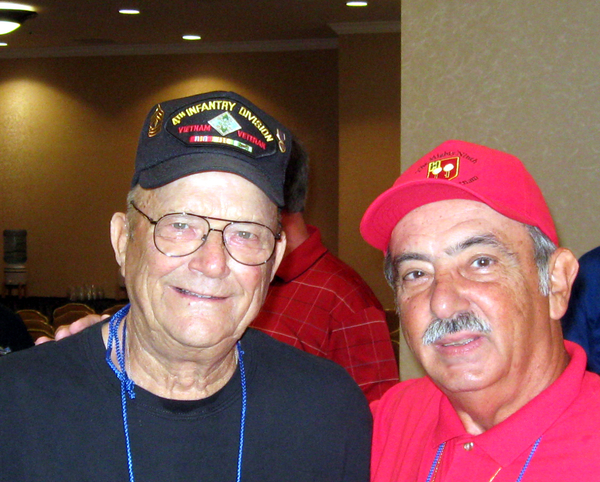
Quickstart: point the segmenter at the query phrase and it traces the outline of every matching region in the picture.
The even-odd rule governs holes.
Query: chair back
[[[95,314],[87,311],[71,310],[58,315],[53,317],[52,324],[55,330],[60,326],[72,323],[90,314]]]
[[[53,319],[67,312],[72,311],[80,311],[87,312],[87,314],[91,314],[95,313],[94,309],[83,303],[71,302],[56,308],[53,312]]]
[[[48,318],[39,311],[31,309],[24,309],[17,311],[17,313],[23,321],[33,341],[42,336],[46,336],[50,338],[54,338],[54,329],[50,324]]]

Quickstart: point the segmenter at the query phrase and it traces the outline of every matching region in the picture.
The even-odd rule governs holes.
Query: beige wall
[[[383,255],[365,242],[359,234],[359,226],[363,213],[371,202],[384,190],[391,186],[400,173],[400,32],[387,34],[355,35],[343,36],[340,40],[339,82],[340,98],[340,168],[339,172],[340,204],[339,255],[356,269],[373,289],[386,309],[394,307],[392,292],[383,278]]]
[[[459,138],[510,152],[520,157],[541,186],[556,222],[562,244],[573,249],[578,256],[600,244],[600,199],[597,194],[600,183],[600,91],[598,87],[600,75],[600,3],[587,1],[535,0],[482,0],[475,2],[450,2],[446,0],[402,0],[402,169],[406,167],[445,139]],[[402,370],[403,379],[419,373],[410,371],[407,361]]]
[[[358,224],[366,206],[399,174],[399,57],[400,33],[341,35],[338,49],[286,52],[17,59],[0,59],[0,229],[28,229],[28,294],[35,296],[64,296],[70,286],[93,284],[101,286],[109,297],[115,293],[118,275],[108,237],[108,224],[113,211],[122,210],[132,173],[138,131],[149,108],[158,101],[208,90],[235,90],[250,98],[290,127],[304,143],[312,158],[307,219],[321,229],[325,244],[362,274],[388,308],[392,306],[391,292],[383,280],[381,255],[359,237]]]
[[[539,182],[555,219],[562,244],[572,248],[578,256],[600,244],[600,200],[597,193],[600,182],[600,83],[600,3],[581,0],[568,1],[552,0],[453,2],[442,0],[402,0],[402,161],[403,169],[436,145],[449,138],[460,138],[511,152],[521,159]]]
[[[114,294],[117,282],[117,268],[109,242],[108,225],[112,213],[123,208],[132,173],[137,137],[146,113],[155,102],[208,90],[231,89],[249,97],[292,129],[306,145],[312,157],[310,198],[307,215],[309,221],[321,227],[326,244],[335,250],[338,243],[337,209],[338,127],[337,50],[273,53],[202,54],[192,55],[25,59],[0,59],[0,229],[28,229],[28,292],[35,296],[65,296],[69,286],[88,284],[101,285],[109,297]]]

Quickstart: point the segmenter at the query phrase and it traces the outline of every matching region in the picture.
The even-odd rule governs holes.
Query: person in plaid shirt
[[[393,350],[384,312],[379,301],[364,280],[349,266],[329,252],[322,242],[318,228],[306,224],[303,215],[306,201],[308,180],[308,155],[298,141],[294,139],[284,187],[285,206],[282,212],[282,223],[288,242],[284,258],[271,285],[265,302],[258,316],[251,326],[302,350],[331,360],[343,366],[355,380],[370,401],[379,399],[386,390],[398,382],[398,365]]]

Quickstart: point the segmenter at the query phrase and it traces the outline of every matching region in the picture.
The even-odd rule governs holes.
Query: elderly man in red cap
[[[414,164],[368,208],[360,229],[366,241],[386,253],[386,275],[395,292],[398,312],[406,342],[429,376],[400,383],[371,406],[375,417],[371,481],[539,481],[543,480],[578,481],[598,480],[600,471],[600,377],[585,370],[587,357],[578,345],[563,340],[560,321],[567,307],[572,284],[577,272],[577,261],[569,250],[559,247],[553,220],[538,185],[516,157],[493,149],[460,141],[447,141]]]

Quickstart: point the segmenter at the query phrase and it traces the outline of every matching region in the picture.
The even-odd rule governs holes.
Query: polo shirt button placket
[[[463,444],[463,447],[465,451],[470,451],[472,450],[474,446],[473,442],[470,442]]]

